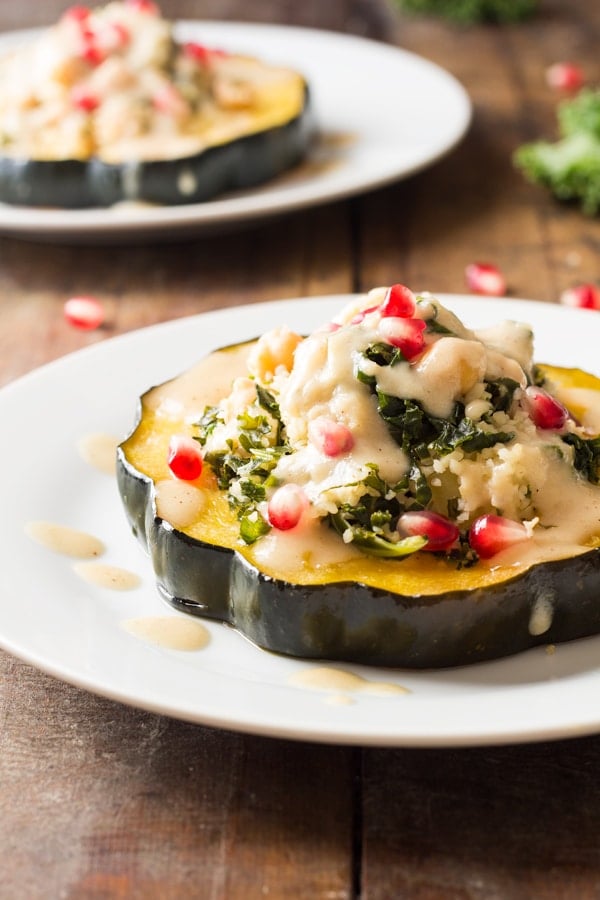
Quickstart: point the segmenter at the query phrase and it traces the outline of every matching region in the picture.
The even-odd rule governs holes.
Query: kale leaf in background
[[[518,21],[532,14],[537,5],[537,0],[396,0],[400,7],[409,12],[420,14],[432,14],[466,24],[470,24],[486,21],[504,23]]]
[[[555,142],[540,141],[526,144],[518,149],[514,158],[517,166],[529,180],[547,187],[559,200],[577,202],[586,214],[595,215],[600,212],[600,89],[587,89],[571,100],[563,101],[558,110],[558,118],[560,139]]]

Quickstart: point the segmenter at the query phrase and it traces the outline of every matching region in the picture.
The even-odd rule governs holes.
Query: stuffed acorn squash
[[[231,623],[259,646],[285,654],[395,666],[430,667],[459,665],[514,653],[535,645],[569,640],[600,632],[600,379],[577,370],[534,365],[532,329],[512,321],[475,333],[431,295],[414,296],[401,285],[376,290],[306,339],[281,327],[252,342],[217,350],[187,373],[143,395],[137,426],[118,450],[118,485],[131,526],[150,554],[161,593],[179,609]]]
[[[80,5],[67,10],[57,25],[0,59],[0,140],[0,202],[38,206],[81,207],[108,206],[124,200],[176,205],[204,201],[224,191],[258,185],[299,162],[308,149],[312,133],[308,88],[300,73],[195,43],[176,43],[171,24],[161,17],[157,6],[149,0],[125,0],[92,10]]]

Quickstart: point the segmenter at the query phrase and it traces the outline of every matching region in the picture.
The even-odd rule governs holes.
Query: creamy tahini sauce
[[[155,411],[159,417],[174,420],[197,421],[207,405],[215,405],[229,392],[233,378],[238,374],[246,370],[246,362],[250,348],[250,343],[212,354],[198,363],[187,372],[177,378],[158,387],[149,394],[147,399],[148,409]]]
[[[90,534],[55,523],[46,521],[31,521],[25,527],[25,531],[28,536],[45,547],[55,552],[68,556],[83,559],[97,557],[105,553],[105,546],[102,541]]]
[[[306,440],[308,422],[323,415],[332,418],[348,427],[356,439],[350,455],[328,459],[318,454],[310,443],[298,446],[294,454],[283,458],[277,468],[277,475],[283,479],[302,484],[311,499],[324,489],[361,480],[368,472],[365,464],[374,463],[379,466],[382,477],[392,482],[399,479],[407,469],[408,461],[402,450],[390,436],[387,426],[377,413],[375,399],[355,375],[358,355],[367,342],[375,342],[378,338],[375,331],[366,338],[363,329],[346,328],[332,333],[315,333],[296,349],[293,370],[284,385],[279,399],[283,418],[288,424],[288,433],[293,444]]]
[[[536,597],[530,616],[529,627],[529,633],[533,636],[538,636],[547,632],[550,628],[552,624],[554,611],[554,602],[556,599],[554,592],[549,591]]]
[[[126,620],[122,623],[122,627],[134,636],[166,649],[185,651],[197,651],[206,647],[210,641],[210,634],[206,627],[193,619],[173,616],[158,616],[156,617],[145,617]]]
[[[338,697],[342,692],[346,694],[354,694],[358,693],[376,696],[399,695],[410,693],[408,689],[398,684],[372,679],[367,679],[354,673],[336,667],[322,666],[305,668],[289,677],[289,683],[298,686],[311,688],[317,690],[334,691]]]
[[[116,451],[119,441],[115,436],[102,433],[92,433],[83,436],[78,442],[77,449],[81,456],[89,465],[106,474],[114,475],[116,466]]]
[[[362,556],[361,552],[350,544],[346,544],[333,530],[313,520],[313,523],[301,524],[293,529],[283,532],[271,531],[252,547],[252,557],[257,564],[269,567],[281,564],[283,570],[296,567],[300,564],[308,569],[316,571],[325,566],[359,558]]]
[[[185,528],[197,520],[205,504],[205,495],[203,491],[191,484],[178,480],[162,480],[156,484],[155,498],[157,515],[177,528]]]
[[[343,706],[354,705],[356,702],[355,698],[343,693],[334,693],[327,696],[324,702],[329,705],[336,706]]]
[[[141,583],[141,578],[135,573],[123,568],[98,562],[89,561],[74,564],[73,569],[83,580],[96,586],[116,591],[127,591],[138,587]]]

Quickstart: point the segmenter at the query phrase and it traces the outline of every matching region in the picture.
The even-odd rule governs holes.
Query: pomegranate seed
[[[350,451],[354,445],[354,439],[351,431],[346,426],[325,417],[318,417],[310,422],[308,428],[309,437],[314,446],[321,452],[330,457],[335,457]]]
[[[473,522],[469,532],[469,544],[482,560],[489,558],[517,543],[527,540],[530,534],[522,523],[497,515],[489,514],[480,517]]]
[[[198,63],[198,64],[206,66],[210,63],[211,58],[213,55],[213,51],[201,44],[194,42],[188,42],[183,45],[184,54]]]
[[[542,388],[531,386],[525,390],[527,406],[530,416],[537,428],[559,430],[563,428],[569,417],[569,412],[561,403]]]
[[[401,284],[395,284],[389,288],[380,309],[382,317],[393,317],[408,318],[413,316],[415,311],[415,298],[413,293],[408,288]]]
[[[203,467],[203,459],[198,442],[186,435],[174,435],[169,442],[167,462],[171,471],[176,478],[187,481],[193,481],[200,477]]]
[[[560,297],[560,303],[574,308],[600,310],[600,289],[595,285],[591,283],[584,283],[565,290]]]
[[[455,543],[459,536],[459,529],[447,518],[434,512],[423,510],[425,511],[410,511],[403,514],[399,520],[399,529],[407,535],[427,537],[428,542],[422,549],[428,551],[444,551],[448,549]]]
[[[165,114],[176,116],[185,113],[186,105],[184,100],[178,89],[169,84],[164,84],[153,94],[153,103],[156,109]]]
[[[157,4],[151,0],[126,0],[126,5],[137,11],[153,15],[158,15],[160,10]]]
[[[80,53],[80,57],[87,62],[90,66],[95,67],[101,64],[105,60],[106,56],[105,52],[95,43],[95,38],[89,36],[84,39],[84,43]]]
[[[81,85],[73,88],[70,95],[73,106],[86,112],[92,112],[99,106],[100,102],[99,98],[88,90],[85,86]]]
[[[546,71],[546,79],[548,86],[554,89],[569,92],[576,92],[583,86],[585,79],[582,69],[576,64],[569,62],[559,62],[550,66]]]
[[[506,281],[503,275],[497,267],[491,264],[477,262],[468,265],[465,270],[465,278],[469,289],[477,293],[493,296],[503,296],[506,292]]]
[[[63,310],[65,318],[70,325],[83,330],[92,330],[98,328],[103,322],[105,317],[103,305],[95,298],[88,296],[72,297],[65,302]]]
[[[74,5],[66,10],[61,17],[63,21],[70,21],[78,23],[84,23],[89,17],[91,12],[88,7],[81,5]]]
[[[110,22],[102,35],[103,45],[110,51],[114,51],[126,47],[131,41],[131,34],[128,28],[120,22]]]
[[[308,506],[308,500],[302,488],[294,484],[285,484],[276,490],[268,503],[267,511],[269,522],[274,529],[285,531],[292,529],[299,523],[303,513]]]
[[[409,361],[421,353],[425,344],[424,331],[426,327],[426,322],[419,319],[388,317],[381,320],[379,328],[380,334],[386,342],[400,349],[404,357]]]

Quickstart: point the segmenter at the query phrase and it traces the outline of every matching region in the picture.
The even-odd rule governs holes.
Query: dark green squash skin
[[[71,208],[108,207],[122,201],[139,201],[163,205],[176,205],[203,202],[228,191],[248,188],[266,182],[300,162],[307,152],[314,133],[314,123],[308,88],[305,88],[305,104],[299,115],[283,125],[241,137],[222,145],[211,147],[196,155],[179,159],[109,164],[95,158],[85,161],[75,159],[54,161],[31,160],[0,156],[0,201],[14,205]],[[180,186],[182,180],[194,189],[183,192]]]
[[[118,486],[131,527],[149,553],[161,595],[177,609],[195,615],[221,620],[232,625],[258,646],[282,654],[305,658],[337,660],[381,666],[428,668],[457,666],[507,656],[533,647],[572,640],[600,632],[600,550],[595,549],[569,559],[539,564],[522,574],[489,587],[473,590],[455,591],[436,596],[403,596],[352,582],[306,586],[292,584],[265,576],[236,552],[191,539],[156,515],[153,482],[134,468],[119,447],[117,462]],[[530,635],[529,622],[536,602],[541,599],[553,607],[552,626],[541,635]]]

